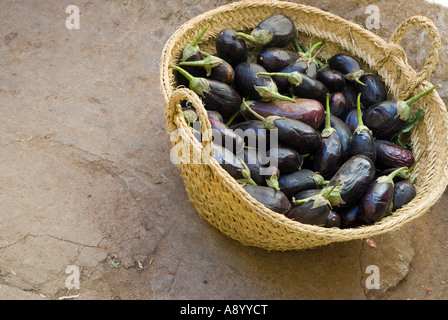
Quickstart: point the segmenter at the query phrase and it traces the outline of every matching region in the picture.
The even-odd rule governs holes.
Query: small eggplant
[[[347,110],[349,110],[353,108],[356,109],[357,103],[357,94],[355,89],[350,83],[346,83],[342,91],[346,99],[347,105]]]
[[[347,100],[343,93],[341,92],[332,92],[330,98],[330,110],[331,114],[337,117],[342,119],[346,117],[345,116],[347,112]]]
[[[261,149],[264,145],[267,151],[269,147],[270,143],[270,139],[269,130],[267,130],[263,121],[257,120],[249,120],[247,121],[241,122],[230,126],[231,129],[237,134],[244,139],[245,145],[252,148],[257,148]]]
[[[219,112],[224,117],[222,118],[227,119],[233,115],[239,110],[241,103],[241,97],[234,89],[227,84],[217,81],[193,76],[180,67],[174,66],[169,67],[176,70],[184,76],[189,82],[189,88],[201,97],[207,110],[211,110]]]
[[[290,173],[296,171],[300,169],[303,163],[302,157],[297,151],[290,148],[278,146],[279,147],[270,148],[266,154],[267,158],[275,158],[276,162],[277,162],[277,166],[281,173],[284,174]]]
[[[287,197],[291,198],[295,195],[302,191],[310,189],[321,189],[325,182],[325,179],[319,174],[310,170],[306,169],[302,169],[288,174],[282,174],[279,179],[279,183],[280,189]]]
[[[201,60],[180,62],[178,66],[185,68],[185,66],[192,67],[203,68],[206,72],[206,78],[222,82],[229,84],[233,83],[235,75],[234,70],[230,64],[224,60],[216,56],[208,55],[205,59]]]
[[[251,177],[256,184],[260,186],[266,186],[266,181],[264,177],[260,174],[260,172],[263,166],[260,162],[259,159],[259,154],[257,150],[258,149],[249,148],[245,148],[242,152],[243,154],[241,158],[245,163],[250,172],[251,176]]]
[[[358,126],[358,112],[357,108],[353,108],[355,109],[350,109],[345,118],[344,122],[351,132],[353,134]],[[363,115],[365,111],[361,107],[361,114]]]
[[[258,76],[258,74],[266,72],[266,69],[257,64],[249,62],[244,62],[235,67],[235,82],[243,95],[250,99],[263,101],[264,102],[269,102],[276,99],[293,102],[295,101],[291,98],[280,94],[276,85],[272,78],[268,76]]]
[[[376,165],[378,169],[383,169],[403,167],[413,167],[416,161],[412,152],[392,142],[385,140],[376,140],[375,143],[376,147],[377,157]]]
[[[371,106],[387,100],[387,93],[386,89],[385,84],[380,77],[374,74],[364,74],[360,79],[361,82],[365,84],[365,85],[356,84],[357,92],[361,94],[361,102],[364,107],[367,108]]]
[[[273,211],[281,214],[285,214],[287,212],[291,209],[291,204],[289,200],[282,192],[266,186],[261,186],[245,185],[243,188],[254,198],[261,203]]]
[[[274,72],[270,73],[260,72],[259,75],[264,76],[278,77],[282,77],[287,78],[291,85],[295,94],[299,97],[303,98],[314,99],[325,105],[326,96],[330,91],[319,81],[304,74],[297,72],[286,73],[278,72]]]
[[[278,180],[280,176],[280,170],[276,167],[271,165],[271,166],[266,167],[262,167],[260,170],[260,174],[265,180],[266,185],[278,191],[280,191],[280,189]]]
[[[324,227],[329,228],[340,228],[341,224],[341,218],[338,213],[334,211],[330,211],[330,212],[325,222]]]
[[[247,166],[241,158],[236,156],[230,151],[222,146],[214,143],[213,143],[213,157],[222,167],[226,171],[235,179],[240,182],[256,185],[256,183],[252,180],[249,168]]]
[[[213,136],[213,143],[221,145],[235,154],[238,154],[242,152],[244,147],[244,142],[243,138],[235,133],[234,131],[221,121],[209,118],[210,123]]]
[[[361,99],[361,93],[358,96],[357,110],[358,120],[358,125],[353,134],[349,150],[349,156],[352,157],[356,155],[364,155],[371,159],[374,164],[377,157],[377,153],[374,139],[372,133],[369,128],[364,125],[362,120]]]
[[[227,28],[220,31],[216,38],[216,45],[217,56],[225,60],[234,68],[239,64],[243,62],[247,61],[247,52],[246,43],[243,38],[236,36],[236,31],[232,29]]]
[[[408,180],[404,180],[399,182],[395,183],[393,200],[393,206],[392,211],[395,211],[401,208],[405,205],[412,201],[415,197],[417,192],[415,187],[413,183],[412,183]]]
[[[359,217],[359,205],[355,205],[355,206],[339,209],[338,213],[341,219],[340,227],[341,229],[354,228],[359,226],[363,224],[363,222]]]
[[[322,189],[309,189],[301,191],[292,197],[295,200],[301,200],[309,198],[315,196],[319,195],[321,193]]]
[[[381,102],[366,109],[363,117],[365,125],[370,128],[377,139],[385,139],[389,140],[392,136],[400,132],[412,115],[411,112],[410,105],[419,99],[440,86],[441,85],[436,85],[431,88],[406,101],[401,101],[389,100]]]
[[[319,145],[321,138],[320,132],[303,122],[297,120],[275,116],[262,117],[250,108],[244,100],[241,106],[241,112],[243,113],[247,110],[253,113],[257,119],[263,121],[267,129],[271,131],[273,130],[277,130],[278,138],[280,142],[302,154],[313,153]]]
[[[300,55],[296,52],[282,48],[270,47],[271,48],[266,48],[262,51],[258,53],[257,58],[257,63],[265,68],[269,72],[277,72],[283,69],[297,61]]]
[[[358,155],[351,158],[343,164],[330,181],[327,186],[327,188],[335,185],[339,180],[341,184],[340,196],[342,201],[339,205],[344,206],[351,206],[357,203],[361,198],[366,190],[371,184],[375,177],[375,167],[373,162],[367,157],[363,155]],[[338,205],[336,202],[334,205]]]
[[[331,115],[330,121],[331,125],[336,131],[340,138],[342,146],[343,154],[343,161],[345,162],[349,157],[349,150],[351,142],[352,134],[352,133],[345,123],[339,118],[335,116]]]
[[[293,103],[286,101],[281,101],[277,100],[268,103],[255,101],[247,101],[247,103],[251,109],[263,117],[274,116],[284,117],[301,121],[307,124],[315,129],[319,129],[325,118],[325,111],[323,105],[316,100],[311,99],[295,98]],[[246,112],[242,113],[245,118],[250,119],[256,119],[250,111],[246,110]]]
[[[274,14],[267,18],[257,25],[257,27],[248,35],[239,31],[235,34],[251,42],[259,47],[285,47],[294,41],[297,33],[297,30],[294,23],[291,18],[283,14]]]
[[[344,75],[340,72],[336,70],[332,70],[332,69],[328,67],[324,67],[324,68],[319,69],[316,76],[316,79],[325,85],[331,93],[338,92],[342,91],[345,86],[345,79]]]
[[[359,84],[366,85],[359,80],[365,73],[363,69],[359,60],[355,57],[351,55],[339,53],[331,57],[328,61],[329,66],[332,70],[336,70],[342,73],[346,80],[358,83]]]
[[[360,203],[359,216],[361,220],[368,224],[372,224],[381,220],[391,211],[391,205],[393,204],[394,192],[394,184],[393,179],[395,175],[404,170],[409,168],[404,167],[399,169],[398,169],[389,175],[379,177],[376,181],[372,183],[366,191]]]
[[[279,72],[288,74],[294,72],[299,72],[305,74],[311,78],[315,78],[317,73],[317,67],[314,68],[315,64],[310,64],[306,61],[300,60],[286,67]],[[291,83],[289,82],[288,78],[275,76],[272,78],[276,84],[280,93],[289,93],[290,89],[292,89]]]
[[[322,138],[320,144],[317,149],[314,155],[314,171],[318,172],[325,178],[329,178],[333,176],[343,163],[343,149],[341,140],[337,132],[331,125],[330,100],[330,94],[327,94],[326,113],[326,124],[324,129],[321,134]]]

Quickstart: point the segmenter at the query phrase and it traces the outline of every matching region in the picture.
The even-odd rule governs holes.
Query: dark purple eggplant
[[[415,178],[411,180],[411,175],[417,164],[421,158],[420,156],[420,158],[416,160],[412,166],[410,166],[408,170],[402,171],[397,174],[394,178],[394,182],[399,182],[405,180],[409,180],[413,183],[415,182]],[[397,167],[392,167],[384,170],[379,173],[379,176],[388,175],[390,174],[401,167],[403,166],[399,166]]]
[[[341,187],[340,194],[342,202],[338,204],[344,206],[351,206],[357,203],[361,198],[366,190],[371,184],[375,177],[375,172],[376,170],[373,162],[367,157],[363,155],[358,155],[351,158],[343,164],[330,181],[327,186],[327,188],[335,185],[339,180]],[[337,203],[333,205],[338,205]]]
[[[363,117],[365,125],[370,128],[377,139],[384,139],[388,140],[401,131],[404,127],[412,115],[410,105],[419,99],[440,86],[441,85],[436,85],[431,88],[406,101],[401,101],[389,100],[381,102],[366,109]]]
[[[352,133],[345,123],[344,121],[343,121],[339,118],[335,116],[331,115],[330,119],[331,127],[333,127],[336,131],[340,138],[342,146],[343,154],[343,161],[345,162],[349,157],[349,148],[351,143]]]
[[[269,130],[267,130],[263,121],[257,120],[249,120],[247,121],[241,122],[230,126],[231,129],[237,134],[244,139],[245,146],[252,148],[262,149],[264,147],[267,151],[270,146],[270,139]]]
[[[251,109],[263,117],[274,116],[284,117],[301,121],[307,124],[315,129],[319,129],[325,118],[325,111],[323,105],[316,100],[310,99],[296,98],[293,103],[286,101],[278,101],[280,100],[269,102],[247,101],[247,103]],[[246,110],[247,111],[242,113],[246,119],[257,119],[250,111]]]
[[[239,31],[235,35],[240,36],[256,45],[260,47],[285,47],[292,43],[295,39],[297,32],[295,25],[291,18],[283,14],[274,14],[267,18],[257,25],[257,27],[248,35]]]
[[[321,134],[322,138],[320,144],[314,154],[314,171],[318,172],[325,178],[331,178],[341,166],[343,163],[343,149],[341,140],[336,130],[331,125],[330,100],[330,94],[327,94],[326,113],[326,124]]]
[[[276,130],[278,136],[279,142],[297,151],[301,154],[313,153],[319,145],[321,138],[320,132],[303,122],[296,120],[282,117],[274,116],[263,117],[251,109],[244,100],[241,106],[241,112],[249,111],[252,112],[257,119],[264,122],[267,129],[271,131]]]
[[[368,73],[370,74],[364,74],[360,79],[361,82],[365,84],[365,85],[356,84],[357,91],[361,96],[361,102],[365,109],[371,106],[387,100],[387,91],[384,83],[378,75]]]
[[[246,43],[243,38],[237,36],[236,31],[232,29],[227,28],[220,31],[216,38],[216,45],[217,56],[225,60],[234,68],[239,64],[243,62],[247,61],[247,50]]]
[[[278,180],[279,178],[281,173],[279,169],[275,166],[272,165],[267,167],[262,167],[260,170],[260,174],[265,180],[267,186],[273,188],[278,191],[280,191],[279,183]]]
[[[394,187],[393,206],[392,211],[395,211],[401,208],[405,205],[412,201],[416,196],[417,193],[414,184],[412,183],[408,180],[402,180],[404,181],[397,182]]]
[[[222,116],[219,112],[211,110],[207,110],[208,119],[210,120],[211,119],[217,120],[224,123],[224,120]]]
[[[269,187],[261,186],[245,185],[243,188],[254,198],[261,203],[273,211],[281,214],[285,214],[287,212],[291,209],[291,204],[288,198],[281,192]]]
[[[342,73],[346,80],[358,83],[359,84],[366,85],[359,80],[365,73],[359,60],[355,57],[351,55],[339,53],[331,57],[328,61],[329,66],[332,70],[336,70]]]
[[[265,49],[258,53],[257,58],[257,63],[265,68],[269,72],[277,72],[283,69],[297,61],[300,55],[296,52],[282,48],[274,47],[265,48]]]
[[[184,68],[187,66],[190,67],[203,68],[206,72],[206,78],[222,82],[229,84],[233,83],[235,75],[233,67],[229,63],[222,59],[216,56],[209,55],[202,60],[180,62],[179,65]]]
[[[330,211],[329,215],[328,215],[324,225],[324,227],[329,228],[340,228],[341,224],[341,218],[338,213],[334,211]]]
[[[295,195],[302,191],[310,189],[321,189],[325,182],[325,179],[319,174],[310,170],[306,169],[302,169],[288,174],[281,174],[280,178],[278,179],[279,183],[280,189],[287,197],[291,198]]]
[[[324,67],[319,69],[316,76],[316,79],[325,85],[331,93],[343,91],[345,84],[345,79],[344,75],[340,72],[336,70],[332,70],[332,69],[328,67]]]
[[[412,167],[416,161],[412,152],[392,142],[385,140],[376,140],[375,143],[377,155],[376,167],[383,170],[390,168],[408,167]]]
[[[266,72],[260,72],[259,74],[260,76],[281,77],[287,78],[291,85],[293,89],[295,94],[299,97],[303,98],[314,99],[325,105],[326,96],[330,91],[319,81],[304,74],[297,72],[286,73],[278,72],[274,72],[270,73]]]
[[[257,149],[249,148],[245,148],[242,152],[242,156],[240,157],[245,163],[250,171],[251,177],[256,184],[260,186],[266,186],[266,181],[264,177],[260,174],[260,171],[263,167],[259,159],[259,153]]]
[[[301,155],[297,151],[290,148],[278,146],[268,150],[267,154],[266,152],[267,157],[271,159],[275,157],[276,165],[282,174],[287,174],[299,170],[303,164],[303,160]]]
[[[363,124],[361,105],[361,94],[358,95],[357,107],[358,125],[353,134],[349,150],[349,156],[352,157],[356,155],[364,155],[371,159],[374,164],[377,157],[377,153],[374,139],[372,133],[368,127]]]
[[[349,110],[353,108],[356,109],[357,103],[357,95],[356,91],[354,87],[351,83],[346,83],[342,91],[346,99],[347,105],[347,110]]]
[[[229,150],[233,153],[238,154],[242,152],[244,148],[244,142],[243,138],[235,133],[234,131],[221,121],[213,119],[209,119],[211,126],[212,133],[213,137],[213,142],[222,146]]]
[[[363,224],[363,222],[359,217],[359,205],[357,205],[350,207],[342,208],[338,210],[338,213],[341,219],[340,227],[341,229],[354,228],[359,226]]]
[[[343,93],[341,92],[332,92],[330,98],[330,110],[331,114],[341,119],[344,119],[346,115],[348,109],[347,104],[347,100]]]
[[[234,115],[240,109],[241,101],[240,95],[231,87],[227,84],[217,81],[193,76],[180,67],[174,66],[169,67],[176,70],[184,76],[189,82],[189,88],[201,97],[202,100],[206,109],[216,111],[222,115],[224,119],[227,119]]]
[[[368,224],[372,224],[379,221],[392,211],[394,192],[394,184],[393,179],[395,175],[404,170],[409,169],[405,167],[397,170],[387,176],[381,176],[369,186],[360,202],[359,216],[361,220]]]
[[[306,61],[300,60],[286,67],[279,72],[288,74],[294,72],[299,72],[308,76],[315,79],[317,72],[317,67],[314,68],[315,64],[310,64]],[[273,76],[272,78],[276,84],[279,92],[284,94],[289,93],[289,91],[292,87],[291,83],[289,82],[288,78],[283,77]]]
[[[353,108],[355,109],[350,109],[346,116],[344,121],[346,125],[352,133],[353,134],[358,126],[358,112],[357,108]],[[365,110],[363,109],[361,109],[361,113],[364,114]]]
[[[257,64],[249,62],[244,62],[235,67],[235,82],[240,91],[247,98],[267,102],[272,101],[276,99],[294,102],[292,98],[280,94],[276,85],[272,78],[268,76],[258,76],[258,74],[266,71],[263,67]]]
[[[296,195],[294,195],[292,199],[295,200],[301,200],[309,198],[320,194],[322,190],[323,189],[309,189],[298,192]]]
[[[240,182],[255,185],[257,184],[252,180],[250,170],[241,158],[235,155],[230,151],[222,146],[214,143],[212,143],[213,147],[213,156],[216,161],[220,164],[222,168],[226,171],[235,179]]]

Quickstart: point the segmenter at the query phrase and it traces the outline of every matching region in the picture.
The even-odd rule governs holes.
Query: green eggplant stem
[[[193,80],[195,78],[192,75],[185,70],[177,66],[171,65],[169,65],[169,68],[174,69],[178,71],[180,73],[189,81]]]
[[[193,41],[191,44],[193,46],[197,46],[199,42],[202,38],[209,28],[211,24],[212,21],[213,23],[213,19],[210,19],[207,24],[206,26]]]
[[[322,132],[322,137],[328,137],[336,131],[331,125],[331,121],[330,102],[330,94],[329,92],[326,96],[326,104],[325,127]]]
[[[312,57],[312,54],[316,48],[322,45],[323,44],[325,43],[323,41],[319,41],[321,42],[316,43],[312,46],[310,48],[308,52],[308,56],[311,57]]]
[[[251,113],[259,120],[265,122],[266,120],[266,118],[260,115],[250,108],[250,107],[247,103],[245,99],[243,99],[242,104],[240,110],[242,112],[246,110],[247,110]]]
[[[236,117],[240,114],[240,110],[238,110],[228,121],[226,124],[227,127],[228,125],[228,127],[232,124]]]
[[[302,48],[297,40],[295,40],[293,44],[294,44],[296,51],[300,53],[304,53],[303,49]]]
[[[410,169],[407,167],[402,167],[398,169],[389,174],[388,177],[392,179],[393,180],[397,174],[399,174],[401,172]]]
[[[261,72],[256,74],[259,75],[265,76],[276,77],[280,77],[287,78],[291,85],[296,86],[300,85],[303,81],[303,80],[299,72],[284,73],[280,72],[271,72],[273,73],[265,72]]]
[[[439,83],[431,88],[419,94],[412,98],[411,98],[405,102],[407,106],[409,106],[416,101],[422,97],[426,95],[432,91],[442,86]]]

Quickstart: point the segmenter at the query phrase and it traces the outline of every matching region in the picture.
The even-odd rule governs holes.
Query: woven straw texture
[[[207,119],[207,114],[198,95],[186,88],[178,88],[170,64],[176,64],[183,48],[206,26],[209,19],[214,21],[200,43],[201,49],[214,53],[214,38],[224,27],[248,32],[264,19],[275,13],[283,13],[291,17],[296,23],[299,43],[308,44],[311,36],[314,42],[325,41],[325,47],[318,58],[326,59],[338,52],[348,52],[358,57],[372,71],[380,75],[386,84],[391,98],[406,99],[433,86],[428,80],[437,63],[441,43],[437,29],[428,18],[420,16],[410,17],[400,24],[388,42],[356,24],[313,7],[282,1],[271,1],[245,0],[223,6],[198,16],[181,26],[166,43],[160,64],[161,88],[164,97],[166,122],[175,151],[193,161],[197,155],[207,155],[211,154],[210,135],[210,125]],[[428,112],[411,134],[415,157],[421,159],[413,173],[416,178],[417,196],[412,202],[376,224],[349,229],[327,228],[303,224],[291,220],[282,215],[272,211],[254,199],[213,159],[207,164],[180,164],[179,168],[190,200],[200,216],[228,236],[239,241],[244,245],[279,251],[308,249],[339,242],[368,238],[396,230],[425,213],[434,205],[446,189],[448,181],[448,116],[445,105],[436,91],[432,92],[412,105],[412,109],[423,108]],[[428,61],[418,73],[408,65],[405,53],[399,44],[403,36],[410,27],[419,27],[426,31],[431,39],[431,46]],[[188,100],[196,107],[204,135],[202,144],[194,138],[183,117],[180,104],[181,100]],[[183,151],[179,151],[179,146],[194,146]]]

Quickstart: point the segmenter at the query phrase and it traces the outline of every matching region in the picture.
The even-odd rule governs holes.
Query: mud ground
[[[364,239],[316,249],[296,252],[267,252],[261,249],[246,247],[228,238],[199,218],[189,202],[177,169],[169,160],[170,143],[165,126],[158,70],[161,51],[166,41],[176,28],[196,15],[232,1],[218,0],[204,2],[195,0],[62,1],[0,0],[0,299],[325,299],[413,299],[444,300],[448,298],[448,219],[446,214],[447,194],[422,218],[394,233],[373,238],[378,248],[370,247]],[[439,65],[431,80],[446,86],[438,91],[448,104],[448,28],[448,8],[422,1],[338,1],[303,1],[365,26],[367,5],[376,4],[380,10],[380,29],[371,30],[387,40],[403,19],[415,15],[426,15],[437,25],[443,40]],[[411,65],[418,70],[429,55],[427,37],[421,30],[410,30],[402,43]],[[369,274],[365,272],[370,265],[378,266],[381,273],[381,288],[370,291],[366,285]],[[65,23],[69,14],[64,11],[71,4],[80,8],[80,29],[67,29]]]

